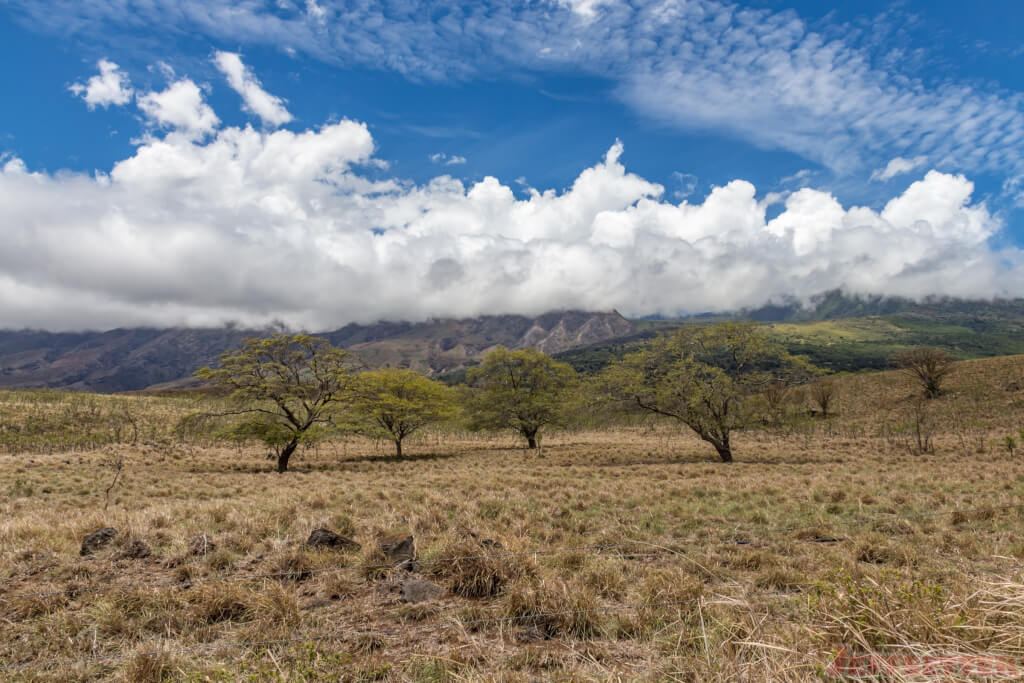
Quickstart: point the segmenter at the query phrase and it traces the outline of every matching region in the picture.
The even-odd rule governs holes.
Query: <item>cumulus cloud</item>
[[[912,159],[907,159],[900,157],[893,158],[883,169],[877,169],[871,173],[871,180],[887,181],[898,175],[909,173],[927,163],[927,157],[921,156]]]
[[[76,82],[69,87],[70,91],[84,100],[90,110],[94,109],[98,106],[106,108],[112,105],[125,105],[130,101],[133,93],[128,75],[119,68],[118,64],[106,59],[100,59],[97,63],[100,73],[92,77],[84,84]]]
[[[467,160],[465,157],[457,155],[449,155],[445,153],[432,153],[429,157],[432,162],[436,164],[443,164],[448,166],[465,164]]]
[[[325,329],[353,321],[475,315],[499,312],[534,314],[554,308],[617,309],[629,315],[674,314],[760,305],[785,296],[809,296],[829,289],[911,296],[934,294],[979,297],[1024,294],[1024,265],[1018,250],[994,250],[987,240],[1001,228],[998,218],[972,199],[973,184],[963,176],[929,172],[879,210],[842,206],[830,193],[805,187],[787,197],[782,211],[770,221],[753,184],[739,179],[714,189],[701,203],[667,201],[664,187],[626,170],[619,141],[563,191],[526,189],[524,197],[493,176],[468,185],[445,174],[421,186],[397,179],[380,180],[368,126],[345,119],[303,133],[223,126],[205,136],[175,133],[144,138],[132,155],[100,175],[33,172],[20,159],[8,158],[0,171],[0,219],[8,227],[0,257],[0,319],[7,325],[69,329],[141,324],[215,325],[231,319],[254,324],[280,319],[300,328]],[[210,131],[213,112],[202,118],[176,118],[175,129]]]
[[[173,129],[190,138],[201,138],[213,132],[219,123],[219,119],[210,106],[205,102],[200,88],[190,79],[181,79],[171,84],[162,92],[150,92],[137,98],[137,104],[152,124],[160,127]]]
[[[246,109],[260,118],[265,125],[276,127],[292,121],[293,117],[286,108],[282,99],[269,93],[263,89],[259,81],[236,53],[217,51],[213,60],[218,69],[225,75],[231,88],[235,90],[242,98]]]

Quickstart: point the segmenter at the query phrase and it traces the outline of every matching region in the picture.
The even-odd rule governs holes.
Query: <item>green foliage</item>
[[[0,450],[11,453],[26,452],[59,452],[68,450],[97,448],[104,445],[136,443],[140,437],[140,430],[147,427],[153,429],[155,425],[140,425],[139,405],[137,399],[106,399],[83,393],[46,390],[23,390],[15,392],[4,392],[8,409],[17,409],[17,418],[13,413],[0,413]]]
[[[647,349],[629,355],[606,371],[602,385],[606,396],[625,408],[671,418],[689,426],[702,439],[713,445],[724,462],[732,461],[730,437],[732,431],[744,428],[754,422],[758,414],[756,397],[768,390],[776,390],[779,383],[791,384],[804,381],[814,373],[809,364],[786,353],[759,325],[752,323],[724,323],[716,325],[684,328],[655,339]]]
[[[391,440],[395,444],[397,455],[401,456],[403,440],[424,426],[453,419],[457,413],[456,396],[453,389],[409,369],[388,368],[361,374],[356,382],[352,407],[359,431],[370,436]]]
[[[353,358],[348,352],[331,346],[326,340],[303,334],[278,334],[271,337],[247,339],[239,350],[222,355],[220,368],[203,367],[194,374],[231,392],[231,399],[238,407],[233,413],[246,418],[228,430],[227,435],[233,438],[251,438],[260,440],[273,450],[277,458],[279,472],[286,472],[289,459],[299,444],[314,441],[322,436],[331,422],[329,412],[333,404],[351,398],[355,379]]]
[[[475,429],[512,429],[526,439],[530,448],[536,448],[538,435],[542,427],[564,423],[566,416],[566,405],[572,391],[578,380],[576,373],[568,364],[557,361],[540,351],[531,348],[514,351],[498,346],[485,357],[480,365],[470,369],[467,376],[470,389],[467,405],[470,417],[470,426]]]

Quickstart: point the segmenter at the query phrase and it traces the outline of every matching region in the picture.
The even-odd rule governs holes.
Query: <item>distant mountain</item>
[[[131,328],[104,332],[54,333],[38,331],[0,331],[0,387],[45,387],[107,392],[137,390],[160,385],[178,386],[190,384],[193,370],[216,362],[222,352],[239,346],[245,337],[267,335],[273,331],[229,327],[216,329],[173,328],[169,329]],[[468,319],[440,319],[421,323],[383,322],[371,325],[351,324],[335,331],[319,333],[336,345],[356,352],[369,366],[408,366],[430,374],[448,373],[475,363],[488,349],[500,345],[512,348],[534,347],[551,354],[632,334],[635,326],[616,312],[596,313],[571,311],[549,313],[534,318],[514,315],[486,316]]]
[[[810,298],[808,305],[795,299],[779,304],[773,304],[754,309],[746,309],[730,316],[764,322],[802,322],[901,314],[923,316],[931,319],[954,320],[994,320],[1004,323],[1010,321],[1024,321],[1024,299],[1004,299],[978,300],[943,297],[927,297],[918,301],[906,298],[875,295],[850,295],[838,290],[832,290]]]

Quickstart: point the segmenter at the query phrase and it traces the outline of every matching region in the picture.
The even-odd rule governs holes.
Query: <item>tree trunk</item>
[[[282,450],[278,456],[277,463],[277,469],[278,473],[283,473],[287,471],[288,463],[290,458],[298,447],[298,439],[292,439]]]
[[[530,430],[523,430],[523,436],[528,440],[528,449],[536,449],[538,446],[536,437],[538,430],[537,428]]]
[[[699,433],[702,439],[713,445],[723,463],[730,463],[733,461],[729,434],[727,433],[721,435],[713,434],[707,432]]]
[[[394,441],[396,449],[396,457],[401,458],[403,454],[402,449],[402,443],[401,439],[395,439]]]

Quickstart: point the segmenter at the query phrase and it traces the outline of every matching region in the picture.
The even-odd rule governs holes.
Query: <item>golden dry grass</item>
[[[922,680],[938,657],[996,656],[998,677],[1009,678],[1009,663],[1024,662],[1024,536],[1024,458],[1004,445],[1024,425],[1023,394],[1003,388],[1024,374],[1024,359],[1016,357],[959,363],[946,395],[924,407],[935,451],[918,454],[913,438],[913,386],[896,372],[840,378],[838,417],[749,432],[737,438],[736,463],[722,466],[708,446],[667,423],[549,434],[540,452],[525,451],[510,436],[430,433],[409,444],[408,457],[395,461],[388,446],[352,438],[302,452],[288,475],[275,475],[259,449],[182,441],[172,433],[175,417],[195,408],[190,399],[115,397],[31,399],[22,391],[0,396],[3,423],[22,425],[28,416],[65,411],[67,401],[91,400],[110,413],[126,408],[140,425],[140,437],[105,440],[99,449],[68,439],[63,447],[9,447],[0,460],[3,517],[0,523],[0,665],[11,680],[713,680],[819,680],[835,659],[874,652],[889,679]],[[404,570],[380,569],[375,539],[403,530],[414,533],[421,565],[415,575],[446,587],[446,596],[435,602],[402,605],[397,589]],[[311,529],[324,526],[357,539],[364,547],[352,552],[314,551],[302,546]],[[78,556],[82,536],[106,525],[121,531],[112,544],[91,557]],[[189,554],[189,540],[206,532],[217,548],[206,555]],[[153,548],[147,558],[123,557],[137,539]],[[125,466],[104,507],[116,460]]]

